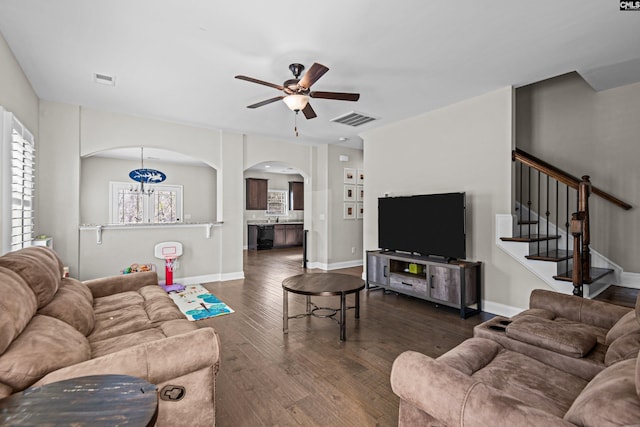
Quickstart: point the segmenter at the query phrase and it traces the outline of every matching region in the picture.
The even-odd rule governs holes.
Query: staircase
[[[515,166],[516,201],[513,215],[498,215],[496,219],[496,244],[557,291],[592,298],[604,290],[612,283],[619,283],[622,268],[590,248],[590,221],[588,203],[589,195],[595,194],[625,209],[631,209],[630,205],[591,185],[588,175],[579,179],[555,167],[520,150],[515,150],[512,155]]]

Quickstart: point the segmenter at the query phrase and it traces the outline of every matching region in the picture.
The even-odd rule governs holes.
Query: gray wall
[[[510,156],[513,145],[513,91],[508,87],[482,96],[464,101],[420,116],[364,133],[364,167],[366,174],[364,237],[365,249],[377,249],[377,199],[387,194],[393,196],[465,191],[467,199],[467,259],[483,262],[484,295],[485,311],[501,312],[504,307],[527,308],[531,289],[547,286],[496,246],[496,215],[511,213],[511,180],[512,166]]]
[[[364,253],[363,246],[363,219],[344,219],[344,168],[363,169],[363,152],[359,150],[349,149],[333,145],[329,145],[328,150],[328,180],[330,212],[328,226],[331,231],[329,235],[331,240],[329,245],[328,262],[332,265],[343,265],[356,257],[363,257]],[[339,161],[340,155],[347,155],[349,160],[345,162]]]
[[[25,126],[26,126],[35,137],[36,141],[36,150],[39,150],[40,145],[39,136],[39,118],[38,114],[39,100],[30,83],[23,72],[1,34],[0,35],[0,107],[11,113]],[[4,222],[3,214],[0,208],[0,240],[8,239],[11,237],[2,235],[6,225]],[[4,186],[2,179],[4,173],[0,162],[0,185]],[[41,234],[40,227],[36,221],[36,234]],[[35,206],[37,210],[38,204],[37,195],[36,193]],[[40,177],[36,175],[36,181]]]
[[[640,205],[640,169],[637,164],[640,159],[640,83],[596,92],[575,72],[516,89],[516,146],[576,176],[589,175],[593,185],[635,206],[631,211],[625,211],[596,196],[590,197],[592,248],[619,265],[627,272],[640,272],[640,215],[637,210]]]
[[[140,167],[140,161],[125,160],[101,157],[89,157],[82,159],[81,165],[80,208],[80,223],[85,224],[107,224],[109,220],[109,185],[110,181],[119,182],[133,182],[128,178],[129,171]],[[181,222],[215,222],[216,214],[216,170],[206,165],[199,166],[153,161],[145,161],[145,167],[161,170],[168,177],[162,184],[183,186],[183,215]],[[184,215],[191,215],[189,220]]]

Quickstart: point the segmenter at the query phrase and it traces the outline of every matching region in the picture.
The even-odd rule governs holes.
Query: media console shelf
[[[425,257],[381,251],[367,251],[367,259],[366,288],[370,289],[378,287],[460,309],[460,317],[466,318],[481,311],[481,262],[460,261],[440,262],[431,260]]]

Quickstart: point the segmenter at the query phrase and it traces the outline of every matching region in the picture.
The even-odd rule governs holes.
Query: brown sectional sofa
[[[599,426],[640,425],[640,362],[638,356],[640,345],[640,297],[635,310],[548,291],[536,291],[531,294],[530,309],[510,319],[497,317],[475,327],[473,337],[436,359],[411,351],[401,354],[394,362],[391,375],[391,387],[400,398],[399,426]]]
[[[159,400],[157,426],[215,426],[215,380],[220,360],[218,336],[212,328],[200,328],[186,319],[160,287],[155,272],[138,273],[82,282],[69,278],[62,278],[63,266],[55,252],[45,247],[32,247],[0,256],[0,381],[0,399],[30,387],[79,376],[103,374],[125,374],[142,378],[157,386],[161,394],[165,386],[184,386],[185,392],[180,400]]]

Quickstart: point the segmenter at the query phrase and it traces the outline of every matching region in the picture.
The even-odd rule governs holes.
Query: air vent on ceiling
[[[115,86],[115,77],[104,74],[98,73],[94,73],[94,82],[106,85]]]
[[[377,120],[377,118],[369,116],[353,111],[348,113],[330,120],[330,121],[340,123],[351,126],[355,127],[372,121]]]

